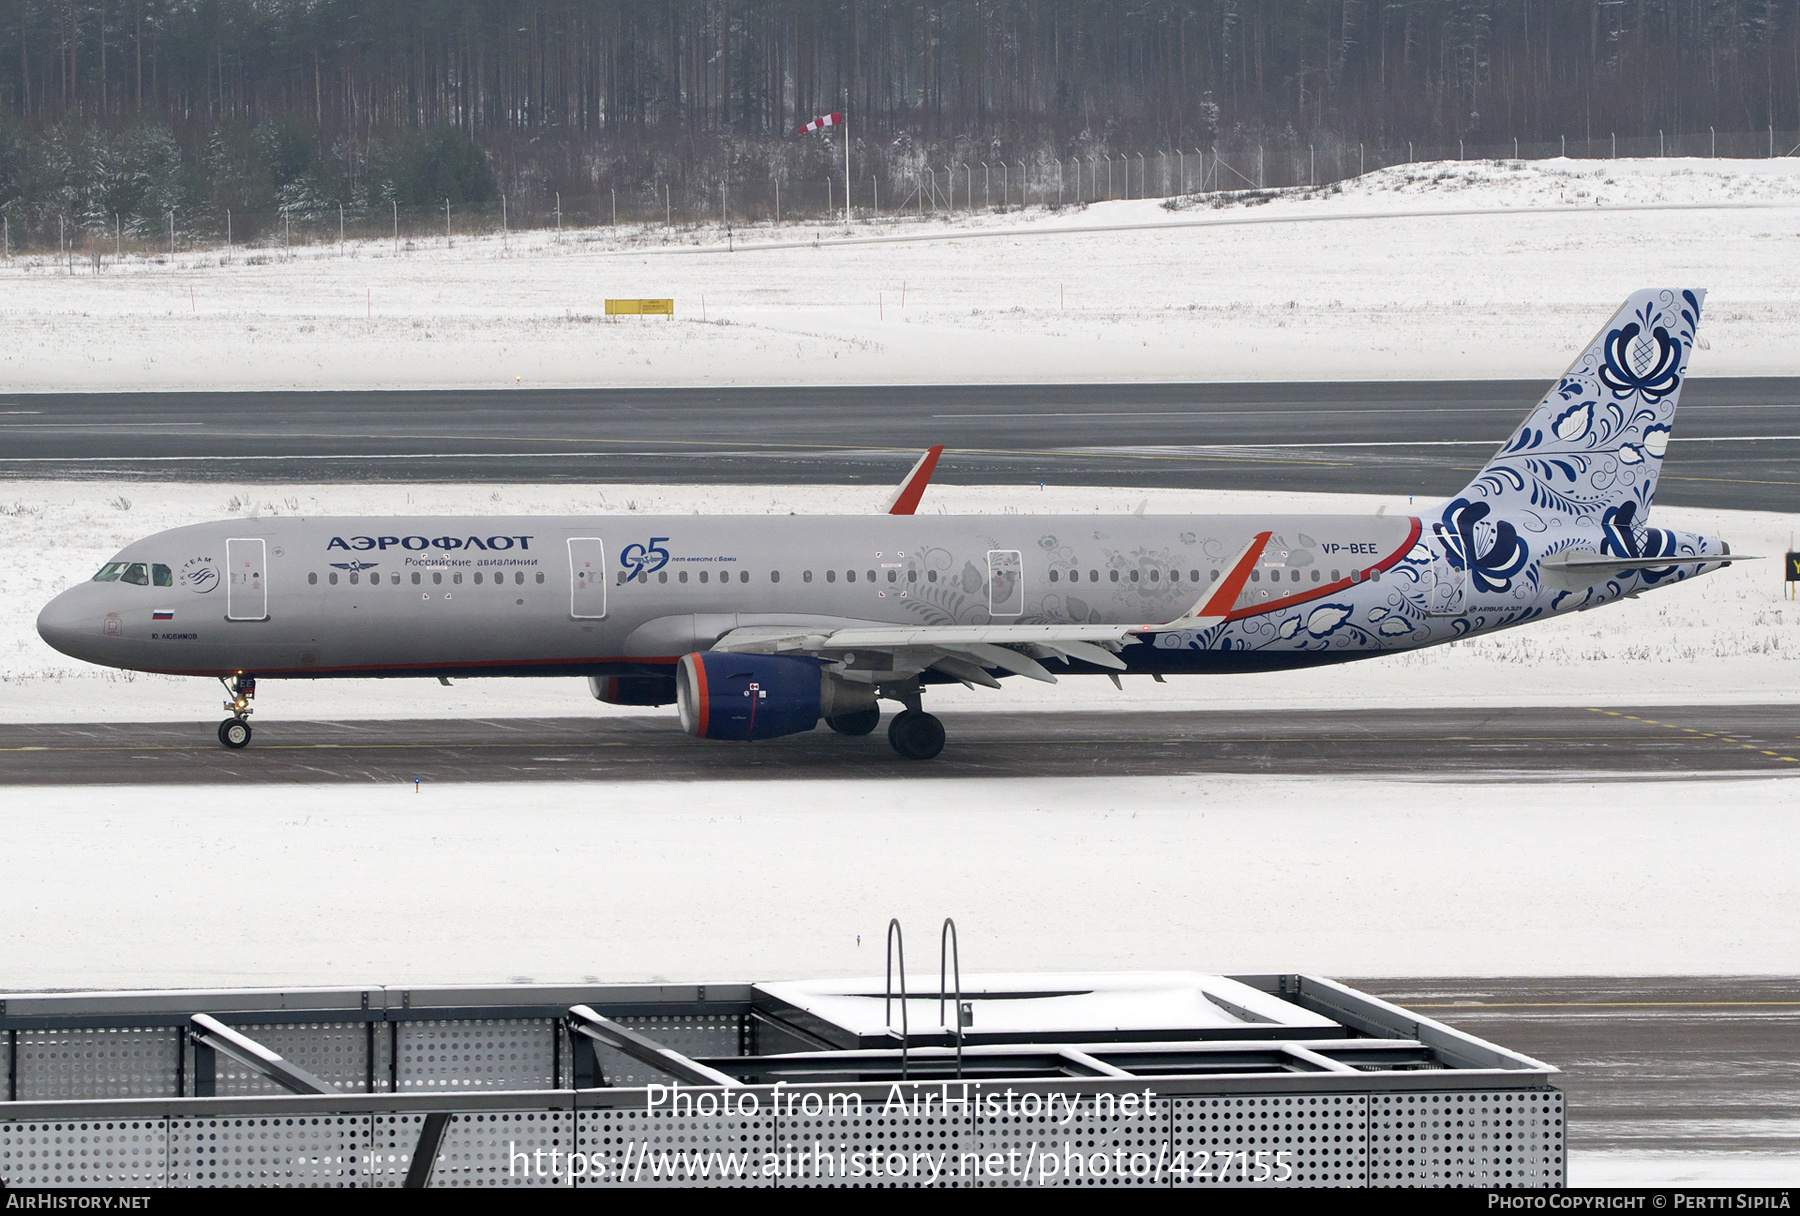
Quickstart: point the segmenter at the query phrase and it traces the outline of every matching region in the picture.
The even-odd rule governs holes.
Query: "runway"
[[[1800,1098],[1800,980],[1777,977],[1542,978],[1348,980],[1355,987],[1564,1069],[1569,1111],[1568,1145],[1573,1153],[1625,1150],[1671,1154],[1716,1171],[1731,1168],[1711,1159],[1722,1153],[1752,1153],[1793,1160],[1800,1149],[1800,1123],[1793,1115]]]
[[[1779,705],[1665,707],[1646,709],[1529,708],[1330,711],[944,714],[948,745],[938,760],[903,761],[888,746],[883,728],[864,738],[843,738],[826,729],[748,745],[697,740],[681,732],[673,714],[629,717],[324,722],[257,720],[250,748],[234,752],[217,745],[214,722],[135,724],[0,724],[0,765],[11,785],[592,781],[1135,776],[1219,773],[1478,780],[1645,780],[1704,776],[1800,776],[1800,708]]]
[[[0,395],[0,478],[109,478],[238,482],[452,482],[883,483],[898,480],[921,447],[947,445],[937,478],[956,484],[1075,484],[1439,495],[1456,492],[1510,434],[1549,385],[1540,381],[1395,382],[593,390],[46,394]],[[1790,511],[1800,488],[1800,378],[1695,380],[1687,386],[1660,482],[1659,501],[1685,505]]]

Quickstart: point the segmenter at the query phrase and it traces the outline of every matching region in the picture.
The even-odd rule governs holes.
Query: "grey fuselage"
[[[745,516],[256,518],[179,527],[131,544],[114,560],[166,566],[169,586],[84,581],[58,596],[40,615],[39,632],[60,651],[97,664],[151,672],[272,678],[667,674],[676,659],[743,625],[1126,623],[1152,625],[1182,617],[1256,534],[1273,534],[1228,621],[1206,629],[1141,635],[1120,654],[1131,670],[1162,673],[1261,670],[1332,662],[1415,648],[1603,602],[1713,568],[1710,562],[1567,585],[1533,567],[1505,588],[1469,583],[1431,530],[1410,516]],[[1683,536],[1684,553],[1723,555],[1719,542]],[[1565,537],[1598,552],[1601,537]],[[1102,671],[1075,661],[1060,670]]]

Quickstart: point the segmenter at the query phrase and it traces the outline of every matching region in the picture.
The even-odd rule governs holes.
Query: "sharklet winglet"
[[[1227,618],[1272,536],[1272,532],[1265,531],[1257,534],[1233,560],[1222,579],[1214,585],[1183,615],[1163,624],[1142,626],[1139,632],[1165,632],[1209,628],[1223,622]]]
[[[886,506],[886,513],[896,515],[910,515],[914,514],[944,449],[944,445],[934,445],[923,454],[894,492]]]

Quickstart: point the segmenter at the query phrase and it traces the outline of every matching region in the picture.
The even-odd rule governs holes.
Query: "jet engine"
[[[675,682],[681,726],[696,737],[724,740],[751,740],[771,738],[812,730],[821,719],[869,710],[875,703],[873,688],[846,682],[830,671],[826,662],[810,658],[712,651],[687,653],[677,664]]]
[[[633,706],[661,706],[675,702],[677,698],[674,679],[666,676],[591,676],[587,678],[594,698],[610,704]]]

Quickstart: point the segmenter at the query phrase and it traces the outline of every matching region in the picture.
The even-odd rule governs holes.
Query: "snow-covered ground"
[[[1266,197],[1146,200],[831,224],[737,226],[729,253],[718,225],[666,230],[657,225],[418,241],[397,251],[385,240],[298,249],[191,252],[60,271],[53,257],[21,257],[0,268],[0,390],[559,386],[1554,377],[1629,291],[1655,282],[1707,287],[1712,293],[1693,372],[1703,376],[1800,373],[1800,161],[1667,161],[1449,162],[1384,170],[1338,187]],[[675,297],[676,318],[603,319],[605,298]]]
[[[969,969],[1037,971],[1176,969],[1233,972],[1303,970],[1337,975],[1800,974],[1800,783],[1777,779],[1527,784],[1213,776],[908,782],[867,781],[387,785],[13,788],[0,807],[8,880],[0,886],[0,989],[761,978],[879,973],[881,936],[890,915],[915,928],[955,916]]]
[[[1121,692],[1102,679],[1068,679],[1053,687],[1012,679],[1003,691],[938,689],[931,696],[938,710],[1237,708],[1404,705],[1626,705],[1800,700],[1800,626],[1800,605],[1784,599],[1779,560],[1751,561],[1630,601],[1444,647],[1320,670],[1230,677],[1173,677],[1165,685],[1129,678]],[[0,481],[0,721],[200,720],[215,715],[218,693],[211,681],[115,672],[79,663],[48,648],[34,630],[35,615],[55,593],[92,573],[123,544],[162,529],[206,520],[262,514],[809,513],[877,511],[886,489],[824,486],[248,486]],[[673,711],[616,708],[593,701],[580,678],[468,680],[446,688],[431,680],[270,681],[261,688],[258,719],[660,714],[673,720]],[[1149,513],[1428,511],[1433,504],[1399,497],[1157,489],[970,487],[932,486],[921,507],[925,512],[1127,513],[1147,499]],[[1737,552],[1780,557],[1800,523],[1800,515],[1658,507],[1652,518],[1657,525],[1724,536]]]

